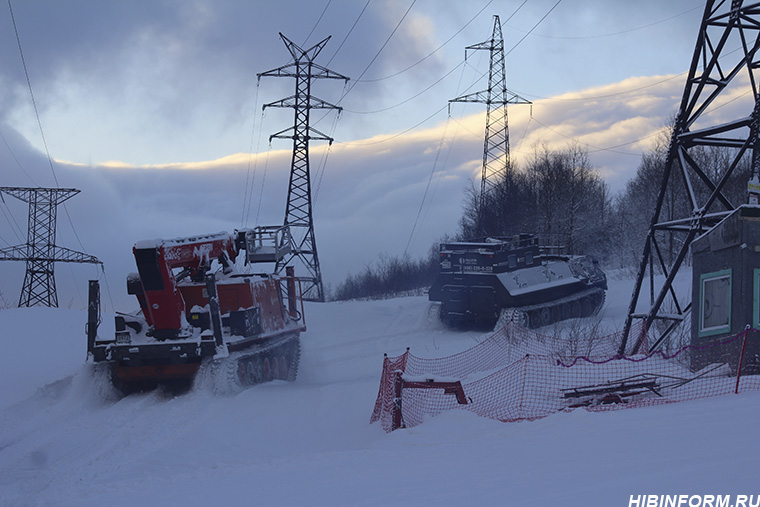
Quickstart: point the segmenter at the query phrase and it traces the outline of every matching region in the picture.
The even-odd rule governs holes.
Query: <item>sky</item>
[[[134,270],[131,248],[136,241],[283,223],[292,148],[289,141],[268,137],[293,125],[293,111],[261,107],[295,93],[293,79],[256,76],[292,61],[279,33],[305,49],[331,36],[315,61],[351,80],[322,79],[314,82],[313,95],[342,108],[341,112],[312,110],[311,125],[335,139],[334,144],[312,141],[310,154],[316,240],[325,283],[334,286],[384,255],[422,256],[443,235],[456,233],[467,188],[478,184],[483,148],[485,105],[456,103],[448,107],[448,99],[487,88],[488,52],[463,49],[491,38],[494,14],[500,16],[504,38],[508,88],[533,103],[509,107],[511,157],[520,165],[540,142],[559,149],[574,141],[589,150],[590,160],[614,192],[622,191],[645,153],[677,111],[704,7],[697,1],[491,0],[464,2],[423,0],[215,1],[146,1],[120,2],[17,0],[0,7],[0,143],[1,186],[73,187],[82,190],[59,211],[57,243],[103,259],[110,300],[125,301],[125,275]],[[87,279],[99,275],[92,266],[57,265],[60,305],[82,307]],[[7,196],[0,204],[0,248],[26,242],[27,205]],[[23,262],[0,262],[0,291],[9,303],[17,301],[23,277]],[[738,100],[715,112],[729,117],[744,101]]]

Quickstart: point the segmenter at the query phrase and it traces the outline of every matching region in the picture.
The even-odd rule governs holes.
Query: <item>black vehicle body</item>
[[[535,236],[530,234],[522,234],[511,238],[488,238],[478,241],[445,243],[440,245],[440,263],[439,274],[429,291],[429,300],[440,302],[440,317],[447,325],[470,324],[493,327],[502,314],[526,327],[535,328],[566,319],[590,316],[598,312],[603,303],[607,284],[606,275],[590,256],[573,256],[553,254],[542,251]]]

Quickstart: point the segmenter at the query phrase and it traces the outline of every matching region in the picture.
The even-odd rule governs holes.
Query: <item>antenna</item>
[[[40,306],[57,307],[58,303],[54,273],[54,263],[59,262],[90,263],[103,264],[100,260],[93,256],[55,245],[57,206],[81,191],[71,188],[40,188],[0,187],[0,194],[5,193],[29,204],[27,244],[0,249],[0,260],[26,261],[26,271],[18,307]]]
[[[265,77],[287,77],[296,78],[295,95],[264,105],[263,109],[270,107],[291,108],[295,110],[294,126],[271,135],[270,142],[273,138],[294,140],[287,203],[284,224],[290,226],[293,239],[293,249],[291,254],[277,262],[275,270],[278,274],[296,257],[306,266],[309,276],[300,278],[304,281],[304,300],[324,302],[325,298],[315,238],[312,209],[309,157],[309,140],[323,140],[332,144],[333,139],[310,126],[309,114],[311,109],[336,109],[340,111],[342,108],[312,96],[311,91],[313,79],[341,79],[347,81],[350,79],[313,62],[330,38],[328,37],[308,49],[304,50],[280,33],[279,34],[293,58],[293,62],[269,71],[258,74],[258,78]]]

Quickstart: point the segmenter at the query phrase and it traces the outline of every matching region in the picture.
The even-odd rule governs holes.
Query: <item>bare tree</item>
[[[1,290],[0,293],[0,309],[6,309],[11,308],[11,307],[10,303],[6,300]]]
[[[525,232],[537,234],[544,245],[564,245],[571,251],[603,254],[606,250],[604,229],[611,214],[611,201],[608,188],[596,171],[591,168],[587,152],[578,145],[570,145],[565,150],[554,151],[543,145],[536,145],[532,156],[523,169],[511,167],[484,199],[484,210],[479,210],[480,197],[474,184],[467,191],[463,216],[460,225],[460,236],[465,239],[484,235],[509,236]]]

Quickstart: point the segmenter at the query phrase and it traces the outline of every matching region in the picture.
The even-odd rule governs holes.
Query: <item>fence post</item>
[[[394,393],[392,419],[392,427],[391,432],[404,427],[402,413],[402,406],[403,372],[397,369],[394,373]]]
[[[740,358],[737,370],[737,378],[735,390],[735,394],[738,394],[742,367],[744,358],[747,340],[749,333],[749,327],[744,332],[744,336],[743,343],[741,351]]]
[[[518,413],[517,420],[523,420],[524,410],[525,393],[526,383],[528,373],[528,369],[530,358],[530,354],[526,354],[522,360],[524,365],[522,383],[519,403],[518,408]]]

